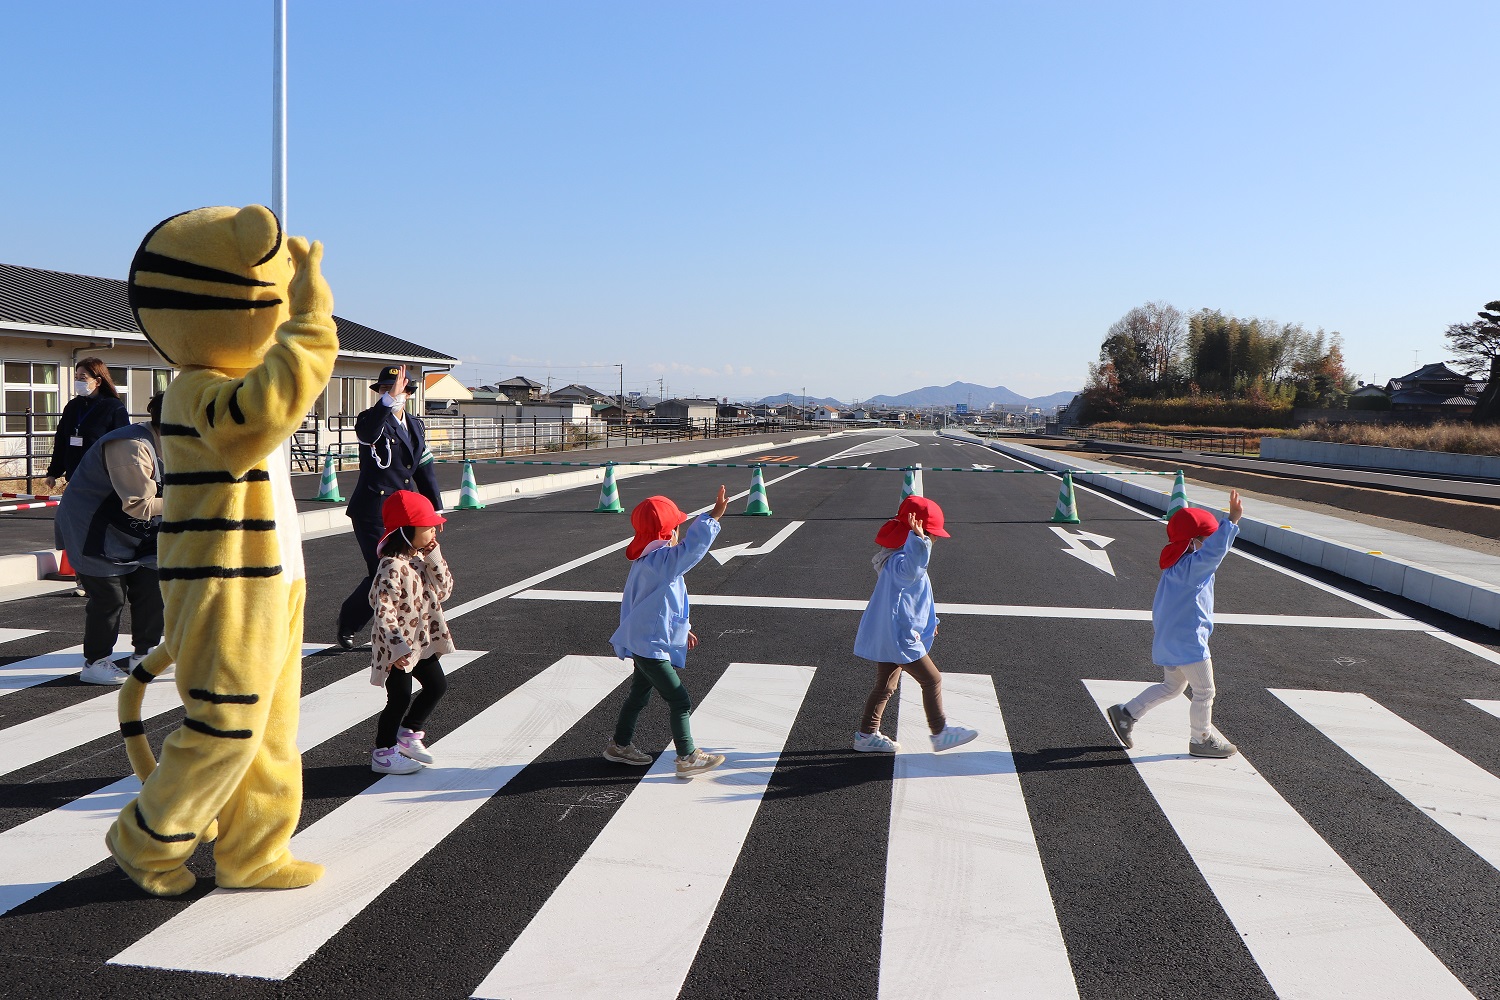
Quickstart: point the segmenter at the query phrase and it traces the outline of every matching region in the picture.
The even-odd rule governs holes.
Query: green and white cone
[[[473,462],[466,460],[463,464],[463,475],[459,502],[456,509],[461,510],[475,510],[484,509],[486,505],[480,502],[473,470]]]
[[[615,481],[613,464],[606,464],[605,471],[598,506],[594,509],[594,513],[624,513]]]
[[[335,470],[333,448],[327,452],[323,473],[321,477],[318,495],[313,500],[321,502],[332,502],[339,503],[346,501],[339,493],[337,478]]]
[[[1065,470],[1055,511],[1051,519],[1051,523],[1076,524],[1081,523],[1077,511],[1074,487],[1070,472]]]
[[[923,489],[922,470],[920,464],[904,470],[904,475],[902,495],[902,499],[912,496],[923,496]]]
[[[770,516],[772,511],[769,505],[761,467],[756,465],[752,470],[752,481],[744,514],[748,516]]]
[[[1185,483],[1183,471],[1177,470],[1173,488],[1165,518],[1169,520],[1177,511],[1191,506],[1188,501],[1185,492]]]

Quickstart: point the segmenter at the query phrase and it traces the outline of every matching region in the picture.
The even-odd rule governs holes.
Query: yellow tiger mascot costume
[[[263,206],[204,208],[169,218],[148,233],[132,263],[127,291],[138,323],[159,353],[182,370],[165,395],[161,428],[165,479],[158,562],[165,607],[165,639],[127,680],[119,696],[122,733],[143,788],[107,831],[107,845],[120,868],[148,893],[170,897],[190,890],[197,880],[184,864],[200,842],[215,839],[216,882],[220,887],[294,888],[320,879],[323,866],[292,858],[288,845],[301,811],[302,769],[296,738],[301,690],[301,648],[305,577],[285,445],[328,382],[338,348],[331,293],[320,272],[322,245],[284,236],[275,215]],[[140,718],[145,685],[173,663],[187,718],[166,740],[157,767]]]

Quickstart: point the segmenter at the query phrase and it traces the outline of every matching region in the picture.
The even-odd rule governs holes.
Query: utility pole
[[[286,128],[287,96],[286,91],[287,69],[286,48],[287,0],[275,0],[274,13],[273,96],[272,209],[280,223],[283,234],[289,232],[287,214],[287,171]]]
[[[614,366],[618,368],[619,376],[619,392],[618,401],[623,415],[624,405],[623,374],[623,363],[618,363]]]

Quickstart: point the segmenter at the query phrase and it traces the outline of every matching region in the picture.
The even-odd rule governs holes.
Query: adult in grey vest
[[[162,518],[160,439],[160,393],[148,405],[151,423],[130,425],[105,434],[86,453],[73,474],[58,508],[57,526],[86,598],[82,682],[98,684],[122,684],[129,672],[112,661],[121,615],[127,601],[130,607],[133,648],[130,670],[162,639],[163,609],[156,558],[157,534]]]

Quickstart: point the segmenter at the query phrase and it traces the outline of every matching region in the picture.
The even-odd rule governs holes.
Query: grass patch
[[[1293,438],[1351,444],[1493,456],[1500,455],[1500,427],[1456,422],[1442,422],[1424,426],[1352,423],[1342,424],[1312,423],[1303,425],[1284,435]]]

